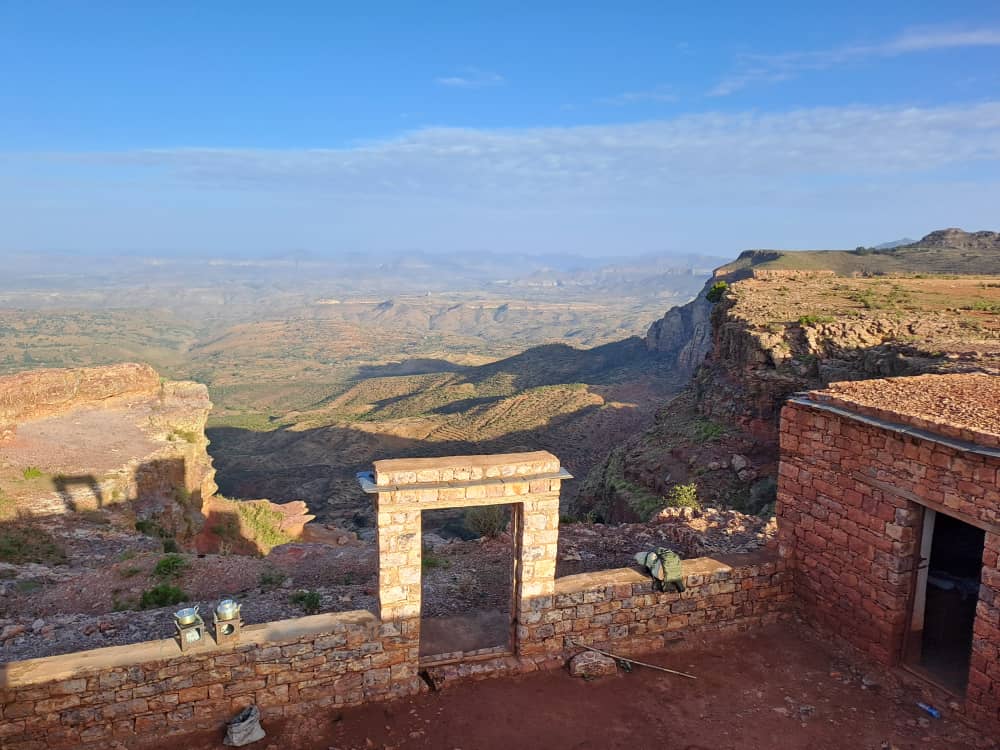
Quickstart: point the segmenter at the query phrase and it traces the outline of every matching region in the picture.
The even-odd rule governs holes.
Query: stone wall
[[[814,620],[886,665],[899,662],[914,586],[923,507],[934,509],[987,530],[983,570],[966,704],[970,715],[1000,724],[1000,512],[999,459],[947,437],[938,437],[907,425],[892,426],[876,423],[871,417],[803,399],[789,402],[782,411],[778,495],[779,553],[793,575],[794,591],[805,612]]]
[[[574,575],[555,580],[555,595],[532,601],[532,611],[524,617],[518,635],[521,653],[566,653],[575,644],[610,647],[617,653],[654,651],[691,632],[718,630],[732,632],[775,621],[781,616],[791,598],[791,582],[784,571],[784,565],[772,552],[684,560],[683,569],[686,589],[683,593],[654,592],[651,579],[635,569],[627,568]]]
[[[226,721],[247,705],[257,704],[265,720],[291,716],[324,707],[352,705],[410,695],[428,689],[419,675],[419,638],[410,621],[382,623],[368,611],[326,614],[246,627],[237,645],[217,646],[210,638],[201,649],[181,654],[175,640],[157,641],[0,665],[0,747],[4,750],[46,750],[50,748],[107,747],[114,739],[138,748],[147,740],[203,729],[221,729]],[[623,654],[655,650],[690,633],[705,631],[735,632],[778,619],[786,609],[791,590],[781,562],[771,552],[684,561],[685,593],[653,593],[650,579],[634,569],[620,569],[577,575],[555,580],[552,594],[533,598],[519,629],[515,655],[432,668],[436,679],[502,676],[561,666],[578,643],[611,648]]]
[[[0,746],[5,750],[44,750],[48,748],[107,747],[113,738],[140,746],[144,739],[208,728],[218,728],[246,705],[257,704],[265,717],[292,716],[318,707],[353,704],[411,694],[421,689],[416,670],[416,651],[409,634],[392,625],[383,625],[368,611],[327,614],[246,627],[237,645],[218,646],[211,642],[201,649],[181,654],[175,640],[157,641],[0,665],[0,703],[4,707],[0,727]]]

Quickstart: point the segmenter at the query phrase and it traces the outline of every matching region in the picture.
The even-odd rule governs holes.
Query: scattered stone
[[[0,640],[6,641],[24,633],[27,629],[24,625],[18,624],[13,624],[4,627],[3,631],[0,631]]]
[[[569,663],[569,671],[572,676],[587,679],[594,679],[605,676],[611,676],[617,674],[617,664],[613,658],[591,651],[585,651],[573,657]]]
[[[750,462],[746,457],[738,454],[732,456],[730,464],[733,471],[739,472],[747,468]]]

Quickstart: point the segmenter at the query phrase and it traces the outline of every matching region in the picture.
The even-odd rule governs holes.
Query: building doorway
[[[985,537],[983,530],[945,514],[925,509],[911,627],[906,641],[905,660],[908,665],[954,693],[963,694],[967,684],[982,567]]]
[[[468,508],[424,511],[421,515],[422,543],[420,656],[421,664],[435,664],[513,652],[516,546],[519,505],[501,504]]]

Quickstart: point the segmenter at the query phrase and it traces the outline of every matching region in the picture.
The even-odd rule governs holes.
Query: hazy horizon
[[[1000,152],[1000,5],[988,2],[958,2],[929,8],[898,0],[878,6],[845,4],[823,9],[784,2],[675,10],[644,1],[607,8],[536,4],[515,13],[482,7],[383,3],[356,8],[305,1],[292,10],[244,3],[179,4],[161,8],[54,2],[0,8],[0,60],[10,72],[0,93],[0,252],[245,257],[289,254],[511,253],[606,257],[690,253],[729,257],[746,248],[850,248],[923,235],[937,228],[996,229]]]

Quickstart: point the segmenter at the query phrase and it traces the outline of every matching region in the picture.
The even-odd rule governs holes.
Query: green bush
[[[145,609],[149,609],[175,605],[186,600],[187,596],[181,589],[173,585],[165,583],[161,583],[148,590],[143,592],[140,599],[140,608]]]
[[[54,565],[66,564],[67,557],[64,549],[53,536],[41,528],[25,524],[10,524],[0,528],[0,561],[13,564],[36,563]]]
[[[43,472],[38,468],[33,466],[30,466],[23,469],[22,474],[23,478],[27,480],[35,479],[39,478],[43,476]]]
[[[438,555],[428,548],[424,548],[421,560],[421,565],[423,570],[428,570],[440,568],[446,568],[450,567],[449,561],[442,556]]]
[[[257,545],[263,553],[269,552],[271,548],[293,541],[292,537],[283,531],[280,526],[285,516],[279,511],[273,509],[265,502],[243,502],[235,501],[235,508],[244,530]]]
[[[259,584],[261,588],[269,589],[278,587],[284,582],[286,575],[282,572],[273,568],[266,568],[260,573],[259,580]]]
[[[694,437],[701,442],[706,442],[718,440],[725,432],[724,426],[710,420],[700,419],[693,424]]]
[[[709,289],[706,294],[706,299],[712,303],[716,303],[721,300],[722,297],[728,288],[728,283],[724,281],[720,281],[714,283]]]
[[[167,554],[158,561],[154,567],[152,573],[159,578],[177,578],[189,565],[182,556],[178,554]]]
[[[481,537],[496,538],[507,529],[509,518],[509,512],[507,507],[502,505],[492,505],[473,508],[467,511],[464,519],[466,528]]]
[[[318,613],[321,607],[321,597],[319,593],[315,591],[297,591],[291,595],[290,602],[299,607],[308,614],[313,614]]]
[[[672,487],[667,497],[667,503],[668,507],[683,507],[699,509],[701,508],[700,504],[697,498],[697,486],[693,483],[681,485],[679,484]]]
[[[798,318],[798,323],[802,326],[825,324],[833,323],[835,319],[830,316],[809,315],[805,315]]]

